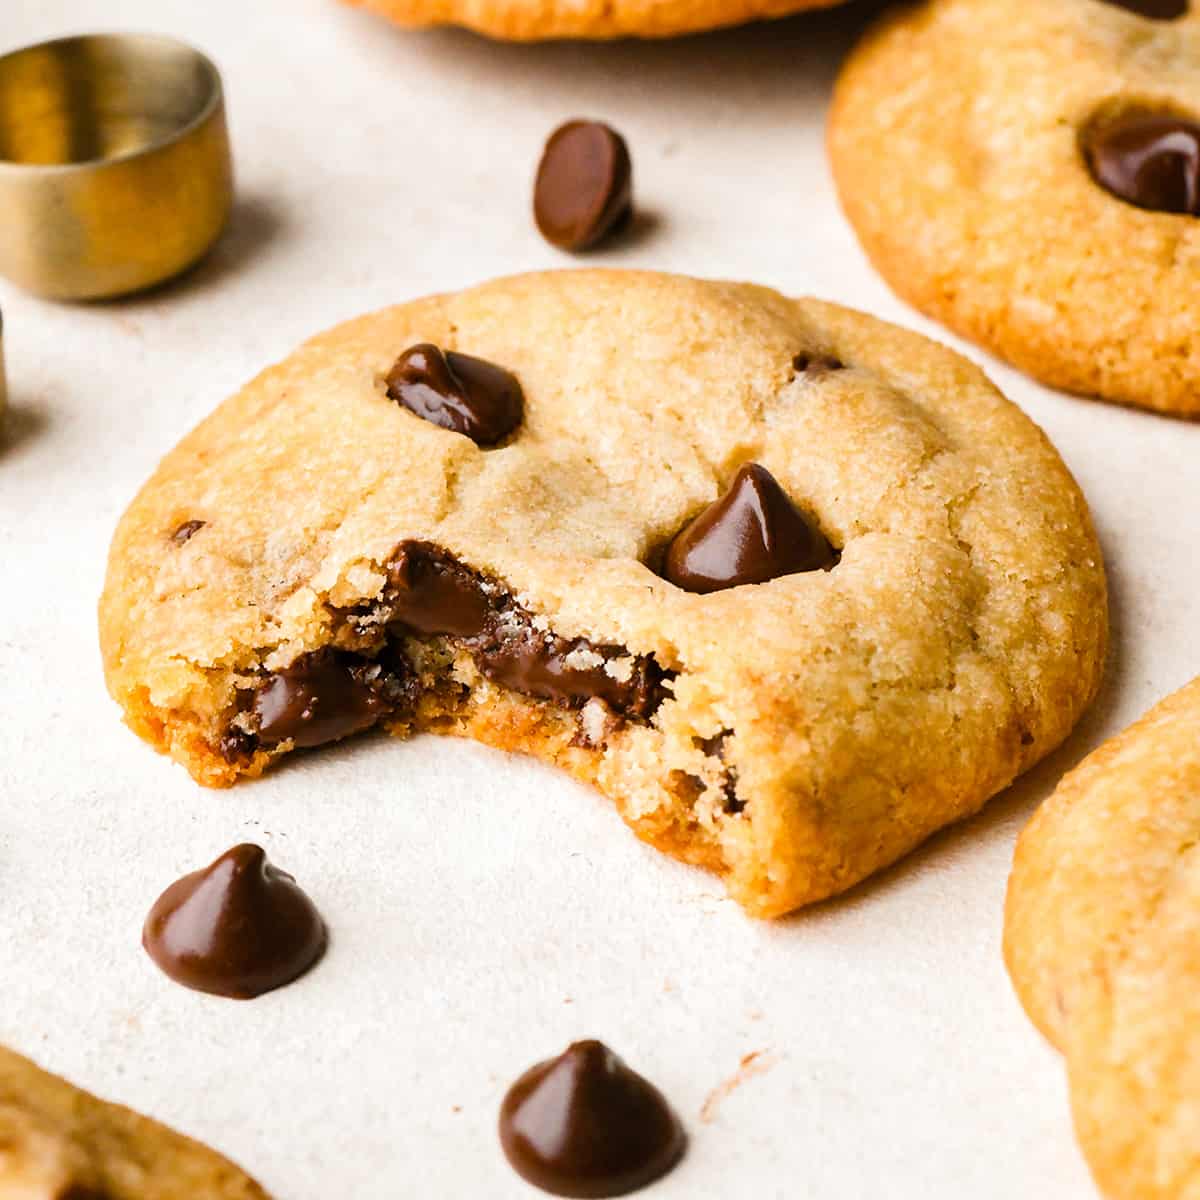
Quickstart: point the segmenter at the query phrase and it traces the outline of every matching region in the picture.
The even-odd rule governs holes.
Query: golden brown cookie
[[[351,4],[369,8],[404,26],[459,25],[495,38],[519,41],[533,41],[564,38],[609,39],[624,37],[657,38],[696,32],[835,5],[842,0],[345,0]]]
[[[210,1149],[128,1109],[105,1102],[44,1071],[7,1048],[0,1046],[0,1196],[5,1200],[269,1200],[265,1192],[243,1172]]]
[[[1014,4],[1009,0],[931,0],[899,7],[876,24],[849,58],[837,83],[827,140],[842,205],[874,264],[893,288],[915,306],[1049,385],[1175,414],[1200,414],[1200,125],[1200,8],[1169,0],[1060,0],[1051,4]]]
[[[1104,1193],[1119,1200],[1190,1200],[1200,1193],[1200,686],[1200,679],[1164,701],[1133,727],[1100,748],[1065,778],[1020,836],[1009,886],[1005,927],[1005,955],[1014,984],[1031,1019],[1066,1057],[1075,1123],[1084,1152]]]
[[[926,339],[830,303],[788,299],[764,288],[637,272],[574,271],[522,276],[381,311],[320,335],[223,405],[167,457],[123,519],[114,539],[100,617],[107,682],[134,729],[212,786],[259,774],[281,755],[372,726],[462,734],[551,761],[605,791],[641,838],[725,876],[732,895],[752,913],[772,916],[842,890],[905,853],[940,826],[971,813],[1064,738],[1098,686],[1107,636],[1103,564],[1083,497],[1045,436],[967,361]],[[421,417],[458,421],[470,437]]]

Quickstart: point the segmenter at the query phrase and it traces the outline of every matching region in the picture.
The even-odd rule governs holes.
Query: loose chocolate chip
[[[208,867],[183,877],[166,889],[152,907],[143,930],[143,946],[155,963],[173,980],[191,989],[246,1000],[289,983],[309,969],[321,957],[327,942],[325,927],[314,905],[291,876],[271,865],[261,847],[244,843],[226,852]]]
[[[664,577],[687,592],[706,593],[746,584],[759,583],[785,575],[828,568],[835,562],[835,553],[824,535],[799,512],[774,477],[762,466],[753,462],[742,467],[729,490],[678,533],[666,552]]]
[[[189,541],[196,533],[206,525],[206,521],[198,520],[189,520],[180,525],[171,535],[171,541],[178,545],[182,545]]]
[[[547,241],[565,250],[580,251],[596,245],[628,218],[632,210],[632,164],[625,140],[614,130],[599,122],[575,120],[558,127],[548,139],[537,172],[534,195],[534,213],[538,228]]]
[[[445,634],[467,637],[477,636],[485,629],[490,611],[488,598],[478,578],[427,544],[411,542],[402,544],[393,555],[389,571],[391,616],[421,634]]]
[[[257,735],[262,744],[273,745],[291,739],[298,748],[315,747],[347,736],[372,726],[388,709],[387,701],[365,677],[368,665],[327,651],[307,656],[291,666],[274,674],[255,695],[252,710],[257,718]]]
[[[1117,197],[1141,208],[1172,213],[1200,215],[1200,124],[1170,114],[1141,111],[1131,111],[1110,121],[1097,121],[1082,134],[1082,148],[1093,177],[1102,187]]]
[[[680,1123],[659,1091],[597,1040],[573,1043],[562,1055],[534,1066],[516,1081],[503,1100],[499,1122],[500,1143],[510,1164],[524,1180],[557,1196],[587,1198],[620,1196],[645,1186],[674,1168],[684,1152],[687,1140]]]
[[[432,424],[469,437],[480,446],[491,446],[502,440],[520,424],[523,414],[524,399],[520,384],[510,372],[490,362],[453,351],[444,351],[428,342],[410,347],[399,356],[386,378],[388,396]]]
[[[1144,17],[1157,20],[1173,20],[1188,13],[1189,0],[1106,0],[1106,2]]]

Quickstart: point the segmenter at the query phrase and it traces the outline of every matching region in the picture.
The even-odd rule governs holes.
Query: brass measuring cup
[[[68,37],[20,49],[0,57],[0,273],[26,290],[53,299],[82,300],[117,296],[153,286],[192,265],[213,245],[228,220],[233,196],[232,167],[220,74],[210,60],[184,43],[159,35],[99,35]]]

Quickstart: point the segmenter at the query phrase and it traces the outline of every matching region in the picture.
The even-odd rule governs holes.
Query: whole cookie
[[[44,1071],[7,1048],[0,1045],[0,1195],[11,1200],[269,1200],[265,1192],[236,1166],[206,1147],[128,1109],[105,1102]]]
[[[1082,495],[1044,435],[961,357],[916,335],[822,301],[788,299],[764,288],[647,273],[586,271],[526,275],[381,311],[317,337],[224,404],[167,457],[119,524],[100,613],[108,685],[135,730],[212,786],[259,774],[280,755],[371,727],[457,733],[550,760],[609,794],[639,837],[726,877],[731,894],[752,913],[773,916],[839,891],[905,853],[940,826],[969,814],[1063,739],[1098,686],[1106,642],[1106,589],[1101,557]]]
[[[1060,0],[1051,4],[1014,4],[1007,0],[932,0],[903,6],[883,18],[852,53],[838,81],[829,126],[829,151],[842,204],[873,263],[896,291],[915,306],[1046,383],[1069,390],[1175,414],[1200,414],[1200,125],[1200,34],[1200,9],[1178,0]]]
[[[1030,1018],[1066,1057],[1077,1136],[1104,1194],[1121,1200],[1182,1200],[1200,1195],[1200,858],[1200,684],[1199,679],[1157,706],[1135,726],[1101,747],[1063,781],[1020,836],[1009,886],[1005,927],[1005,953],[1011,977]]]
[[[530,41],[564,38],[607,39],[626,37],[655,38],[690,33],[834,5],[842,0],[344,0],[351,4],[369,8],[404,26],[459,25],[501,40]]]

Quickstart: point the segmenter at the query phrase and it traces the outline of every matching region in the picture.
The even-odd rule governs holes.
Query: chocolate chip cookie
[[[1200,415],[1200,9],[1182,0],[1062,0],[1053,4],[1013,4],[1005,0],[929,0],[887,14],[851,55],[838,81],[829,127],[829,150],[842,204],[874,264],[894,289],[917,307],[1046,383],[1076,392],[1174,414]]]
[[[1030,1018],[1066,1057],[1077,1134],[1103,1193],[1121,1200],[1180,1200],[1200,1193],[1200,944],[1200,683],[1199,679],[1157,706],[1136,725],[1100,748],[1064,780],[1020,836],[1010,881],[1005,921],[1005,951],[1010,974]]]
[[[1083,497],[1045,436],[964,359],[918,336],[825,302],[789,299],[763,288],[639,272],[566,271],[512,278],[374,313],[316,338],[226,402],[168,456],[121,521],[112,548],[100,622],[107,681],[133,729],[212,786],[259,774],[282,755],[370,729],[456,733],[549,760],[608,793],[637,834],[670,853],[718,872],[750,913],[773,916],[839,891],[902,855],[940,826],[971,813],[1064,738],[1098,686],[1106,642],[1106,588],[1101,558]]]
[[[128,1109],[105,1102],[44,1071],[7,1048],[0,1046],[0,1196],[17,1200],[269,1200],[265,1192],[236,1166],[206,1147]]]
[[[369,8],[404,26],[458,25],[498,39],[532,41],[566,38],[605,39],[624,37],[654,38],[690,33],[834,5],[841,0],[345,0],[351,4]]]

